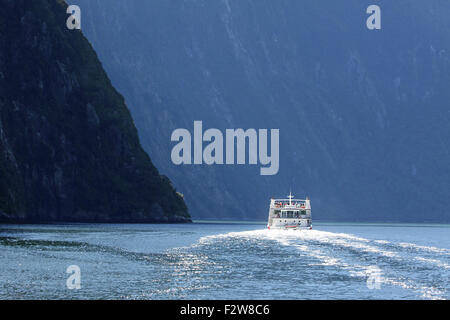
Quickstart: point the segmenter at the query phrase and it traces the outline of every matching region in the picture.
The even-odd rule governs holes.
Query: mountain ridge
[[[113,87],[91,45],[78,30],[69,30],[66,26],[66,3],[60,0],[16,1],[1,0],[0,25],[0,143],[0,221],[8,222],[190,222],[190,217],[183,199],[176,191],[167,177],[161,176],[140,144],[136,128],[122,97]]]

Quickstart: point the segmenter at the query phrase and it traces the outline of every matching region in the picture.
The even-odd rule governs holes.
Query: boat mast
[[[290,194],[288,195],[289,203],[290,207],[292,204],[292,198],[294,198],[294,197],[290,191]]]

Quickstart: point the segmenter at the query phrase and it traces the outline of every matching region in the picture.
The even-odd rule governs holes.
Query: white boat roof
[[[310,199],[306,198],[308,199],[294,199],[294,197],[290,191],[290,193],[287,197],[288,198],[281,199],[283,198],[275,199],[277,198],[272,198],[272,200],[277,201],[295,201],[299,202],[297,201],[305,202]]]
[[[273,200],[278,201],[291,201],[289,200],[294,201],[300,201],[304,202],[308,200],[306,199],[280,199],[282,198],[277,199],[273,198]]]

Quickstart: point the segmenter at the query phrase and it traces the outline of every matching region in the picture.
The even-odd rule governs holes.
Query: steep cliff
[[[66,26],[66,5],[63,1],[51,0],[0,0],[0,221],[15,222],[86,221],[107,222],[183,222],[190,220],[183,198],[176,192],[168,178],[160,175],[140,145],[135,126],[122,97],[112,86],[91,46],[79,30],[69,30]]]
[[[397,221],[449,221],[450,159],[450,91],[448,87],[450,80],[450,2],[437,0],[424,1],[298,0],[151,0],[78,0],[83,12],[83,29],[97,51],[114,84],[124,95],[129,104],[144,147],[160,170],[169,176],[185,194],[190,209],[194,217],[265,218],[270,196],[286,196],[290,188],[298,196],[311,196],[315,219]],[[170,159],[171,144],[170,135],[177,128],[192,128],[193,120],[203,120],[204,128],[280,128],[280,170],[277,176],[260,177],[258,166],[175,166]],[[381,6],[382,30],[368,30],[366,9],[371,3]]]

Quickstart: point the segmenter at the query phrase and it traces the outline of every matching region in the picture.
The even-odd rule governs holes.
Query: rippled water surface
[[[416,225],[369,225],[315,224],[315,231],[284,231],[266,230],[263,224],[197,224],[185,225],[44,225],[32,226],[0,225],[0,299],[382,299],[448,299],[450,295],[450,227],[443,225],[426,226]],[[81,272],[81,290],[69,290],[66,286],[67,275],[66,268],[71,265],[79,265]]]

